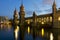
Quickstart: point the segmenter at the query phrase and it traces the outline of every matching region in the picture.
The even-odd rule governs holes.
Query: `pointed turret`
[[[20,12],[23,11],[24,11],[24,7],[22,3],[20,7]]]
[[[36,16],[35,11],[33,12],[33,16]]]
[[[33,15],[33,25],[36,26],[37,20],[37,16],[34,10]]]
[[[54,0],[53,5],[54,6],[56,6],[56,4],[55,0]]]
[[[13,18],[13,22],[14,28],[15,29],[17,25],[18,27],[18,21],[17,23],[18,19],[18,13],[15,7]]]
[[[53,13],[55,14],[57,10],[55,0],[54,0],[52,8]]]
[[[14,14],[14,18],[18,18],[18,13],[15,7]]]
[[[18,13],[15,7],[14,14],[14,15],[18,15]]]

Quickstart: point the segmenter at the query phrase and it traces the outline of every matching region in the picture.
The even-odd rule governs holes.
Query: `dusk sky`
[[[23,4],[25,8],[25,13],[27,17],[32,15],[32,12],[35,11],[37,15],[43,14],[47,14],[52,12],[52,5],[54,0],[23,0]],[[13,18],[14,11],[15,7],[19,13],[20,10],[21,0],[0,0],[0,16],[8,16],[9,18]],[[56,0],[56,3],[57,9],[60,8],[60,0]]]

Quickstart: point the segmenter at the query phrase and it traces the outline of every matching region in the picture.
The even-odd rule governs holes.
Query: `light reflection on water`
[[[30,32],[30,27],[28,25],[28,35]]]
[[[14,40],[14,37],[15,37],[16,40],[18,39],[19,36],[18,37],[19,27],[17,26],[17,28],[15,30],[13,30],[14,29],[8,26],[8,27],[6,26],[4,27],[2,26],[2,27],[0,27],[0,40]],[[53,37],[54,36],[53,33],[45,32],[44,29],[42,29],[42,32],[39,33],[39,35],[41,35],[41,33],[43,34],[45,37],[37,36],[35,37],[35,40],[48,40],[49,39],[49,40],[53,40],[54,37]],[[30,27],[28,27],[28,30],[29,30],[29,35],[28,32],[25,32],[25,35],[24,38],[25,38],[25,40],[33,40],[33,35],[32,34],[30,34]],[[14,36],[14,32],[15,32],[15,36]],[[8,30],[6,31],[6,30]],[[47,35],[45,36],[45,35]],[[46,37],[46,36],[48,36]],[[57,40],[58,40],[58,39]]]
[[[50,40],[53,40],[53,33],[50,33]]]
[[[44,29],[43,28],[41,29],[42,33],[42,38],[44,35]]]
[[[19,26],[17,26],[17,27],[14,32],[15,32],[15,39],[18,40],[18,38]]]

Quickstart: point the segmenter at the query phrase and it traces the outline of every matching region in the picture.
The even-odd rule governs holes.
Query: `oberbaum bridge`
[[[15,30],[17,26],[19,26],[20,34],[20,39],[23,40],[24,40],[24,33],[27,32],[31,34],[34,36],[32,37],[39,36],[39,35],[40,34],[41,34],[41,28],[43,32],[43,30],[46,30],[48,33],[49,31],[48,36],[49,38],[49,34],[50,32],[54,33],[55,38],[54,36],[54,38],[57,40],[58,39],[56,39],[58,34],[58,30],[52,30],[55,29],[59,29],[60,27],[60,10],[57,10],[55,1],[54,0],[52,7],[52,13],[43,15],[38,15],[38,16],[34,13],[36,12],[33,12],[33,16],[31,17],[25,17],[24,5],[22,4],[21,3],[19,15],[19,20],[18,17],[18,13],[16,9],[15,9],[13,17],[13,25]],[[41,37],[43,34],[42,32],[42,35],[40,35]],[[47,35],[45,33],[45,35],[43,37]],[[27,31],[27,30],[28,30],[29,31]],[[57,34],[57,35],[56,36],[56,34]]]

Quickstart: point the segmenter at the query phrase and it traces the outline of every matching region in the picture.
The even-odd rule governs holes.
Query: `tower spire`
[[[24,9],[23,0],[21,0],[21,2],[20,11],[24,11]]]
[[[23,5],[23,0],[21,0],[21,5]]]
[[[54,0],[53,5],[54,6],[56,6],[56,4],[55,0]]]
[[[23,5],[23,0],[21,0],[21,5]]]
[[[17,15],[18,13],[16,9],[15,7],[14,14]]]
[[[54,15],[55,14],[57,10],[56,5],[56,4],[55,0],[54,0],[52,8],[53,10]]]

